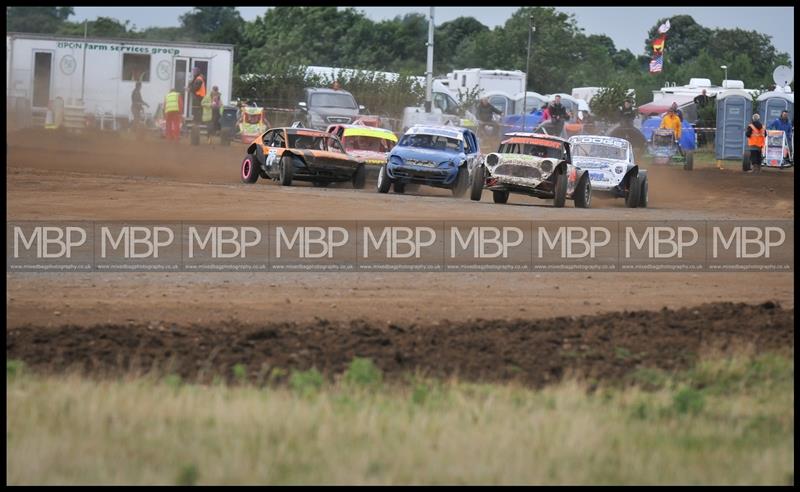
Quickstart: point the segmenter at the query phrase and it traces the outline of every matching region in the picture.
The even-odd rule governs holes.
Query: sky
[[[555,7],[564,12],[574,14],[578,25],[587,34],[605,34],[613,40],[617,49],[628,49],[636,55],[644,54],[644,43],[649,28],[660,18],[689,13],[701,25],[711,28],[739,28],[758,31],[770,35],[776,50],[789,53],[794,66],[794,7],[670,7]],[[98,16],[113,17],[123,21],[128,20],[138,28],[178,26],[178,17],[192,7],[149,7],[74,7],[75,15],[69,19],[75,21],[92,20]],[[448,7],[435,7],[434,18],[436,25],[455,19],[460,16],[472,16],[491,28],[501,25],[520,7]],[[360,6],[356,9],[363,11],[370,19],[378,21],[413,12],[428,14],[429,7],[366,7]],[[252,20],[266,11],[268,7],[237,7],[244,20]]]

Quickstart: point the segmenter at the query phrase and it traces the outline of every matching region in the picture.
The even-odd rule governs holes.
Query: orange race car
[[[247,148],[247,154],[241,164],[241,180],[246,183],[255,183],[259,177],[276,180],[285,186],[290,186],[293,180],[312,182],[314,186],[323,187],[333,182],[342,182],[351,181],[355,189],[361,189],[365,187],[366,173],[364,161],[346,153],[337,137],[327,132],[305,128],[273,128],[257,136]]]

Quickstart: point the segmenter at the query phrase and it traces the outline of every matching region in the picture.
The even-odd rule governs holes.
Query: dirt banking
[[[689,367],[704,350],[726,350],[747,344],[757,351],[794,351],[793,309],[783,309],[778,303],[766,302],[759,305],[716,303],[676,310],[618,312],[601,315],[530,320],[473,320],[466,322],[441,322],[430,325],[375,323],[360,320],[347,323],[319,319],[309,324],[285,323],[243,325],[235,322],[198,326],[151,324],[40,327],[28,326],[7,331],[7,359],[19,359],[37,371],[58,373],[75,368],[93,375],[112,376],[159,367],[162,372],[176,373],[188,381],[210,382],[215,375],[231,380],[235,364],[244,364],[252,381],[261,381],[273,368],[304,369],[315,367],[330,377],[342,372],[355,356],[371,358],[390,380],[417,371],[432,377],[456,376],[463,380],[498,382],[514,380],[536,388],[574,374],[595,381],[620,382],[638,368],[649,367],[671,370]]]

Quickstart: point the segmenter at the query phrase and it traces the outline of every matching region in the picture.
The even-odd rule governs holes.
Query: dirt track
[[[23,360],[36,370],[60,373],[67,370],[81,370],[92,374],[112,376],[140,372],[176,373],[186,380],[209,382],[216,376],[233,380],[233,366],[244,363],[253,382],[266,382],[274,368],[303,370],[313,367],[330,376],[342,373],[354,356],[369,357],[391,380],[418,371],[424,375],[486,381],[516,381],[538,387],[571,375],[599,382],[619,382],[637,368],[652,367],[669,371],[690,366],[702,351],[727,350],[748,346],[756,351],[781,351],[791,354],[794,342],[793,310],[785,310],[770,302],[756,307],[742,304],[720,303],[679,310],[641,311],[582,317],[561,317],[544,320],[445,322],[420,327],[410,323],[372,323],[361,321],[335,324],[323,319],[311,324],[275,323],[244,326],[236,322],[186,327],[166,324],[38,327],[23,327],[7,331],[7,357]]]
[[[413,357],[396,366],[405,369],[410,359],[431,370],[446,367],[476,375],[487,365],[463,365],[466,359],[486,360],[471,340],[485,340],[494,347],[487,353],[495,360],[516,344],[520,326],[536,330],[537,322],[512,320],[609,313],[601,323],[620,335],[637,326],[617,311],[676,309],[708,302],[778,302],[794,316],[793,273],[293,273],[7,273],[7,329],[37,337],[53,328],[58,344],[7,347],[7,354],[55,354],[81,345],[83,333],[99,338],[101,332],[146,334],[145,325],[195,325],[181,340],[194,333],[207,343],[218,343],[251,326],[277,322],[282,341],[267,359],[277,364],[287,363],[276,354],[302,353],[294,345],[320,331],[317,347],[341,347],[328,355],[298,356],[298,366],[316,362],[335,372],[348,356],[372,354],[388,362],[396,342]],[[416,193],[379,195],[370,187],[358,191],[347,187],[321,189],[302,183],[289,189],[261,181],[253,186],[239,183],[239,165],[244,147],[190,147],[185,141],[178,145],[150,139],[139,143],[124,137],[70,137],[41,132],[28,132],[9,135],[7,171],[7,220],[287,220],[462,219],[529,220],[674,220],[679,219],[794,218],[793,170],[742,176],[733,161],[722,171],[706,166],[689,173],[677,168],[650,168],[650,209],[624,209],[621,200],[595,200],[592,209],[553,209],[547,201],[514,196],[508,205],[493,205],[488,192],[480,203],[454,199],[448,191],[424,189]],[[458,340],[461,332],[474,333],[462,343],[472,347],[456,357],[452,366],[436,366],[423,362],[426,355],[436,358],[435,340]],[[373,346],[369,333],[359,342],[359,329],[384,331],[389,323],[405,326],[412,333],[391,342],[385,353]],[[645,346],[655,329],[635,342],[648,354],[660,351]],[[756,320],[743,338],[759,336],[761,326]],[[562,329],[558,321],[541,321],[557,331]],[[582,331],[580,323],[563,325],[565,329]],[[95,355],[77,350],[74,360]],[[687,320],[681,329],[704,324]],[[486,374],[502,378],[503,368]],[[742,308],[725,309],[739,317]],[[564,367],[566,359],[548,364]],[[528,375],[543,368],[531,365]],[[77,328],[97,324],[103,328]],[[473,322],[478,318],[498,321]]]

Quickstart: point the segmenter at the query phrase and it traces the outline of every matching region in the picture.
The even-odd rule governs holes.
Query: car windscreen
[[[419,148],[431,149],[452,152],[463,152],[463,145],[461,140],[440,135],[411,134],[403,137],[398,145]]]
[[[517,143],[508,143],[501,145],[500,153],[509,153],[530,155],[536,157],[546,158],[565,159],[564,149],[560,146],[556,147],[531,144]]]
[[[393,148],[394,143],[388,139],[359,135],[355,136],[345,136],[344,141],[346,151],[365,151],[388,152]]]
[[[588,157],[603,158],[621,160],[626,160],[627,153],[625,148],[596,143],[574,143],[571,149],[573,157]]]
[[[311,150],[328,150],[325,136],[320,135],[318,136],[311,136],[299,134],[288,134],[288,147],[293,148]]]
[[[311,95],[310,102],[310,107],[330,107],[352,109],[358,109],[354,99],[351,95],[343,93],[318,93]]]

